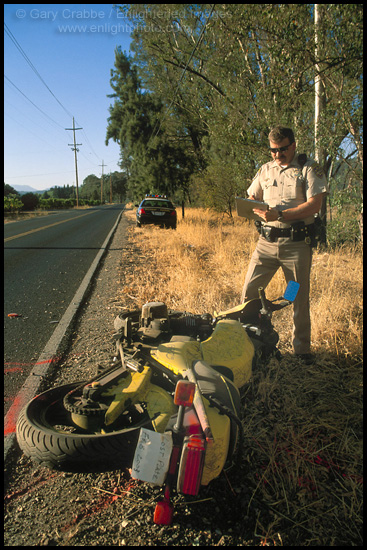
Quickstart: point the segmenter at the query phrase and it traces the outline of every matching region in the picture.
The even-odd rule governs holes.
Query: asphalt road
[[[4,412],[6,413],[17,392],[30,372],[61,318],[122,209],[124,205],[114,205],[91,208],[86,210],[69,210],[47,216],[6,224],[4,228],[4,368]],[[20,317],[8,317],[15,313]]]

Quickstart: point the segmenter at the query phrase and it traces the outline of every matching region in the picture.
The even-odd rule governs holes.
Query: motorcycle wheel
[[[92,471],[114,467],[121,468],[131,466],[138,438],[141,425],[148,424],[146,420],[127,428],[107,433],[86,433],[82,430],[78,430],[72,422],[70,413],[63,407],[63,398],[70,391],[81,385],[81,382],[53,388],[39,395],[29,402],[23,409],[18,418],[16,429],[17,441],[24,454],[36,462],[51,468],[75,471]]]

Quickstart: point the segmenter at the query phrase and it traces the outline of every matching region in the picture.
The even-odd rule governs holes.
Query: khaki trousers
[[[276,242],[270,243],[260,236],[257,246],[250,261],[242,293],[242,302],[258,298],[258,288],[267,286],[278,269],[282,268],[286,281],[294,280],[301,285],[293,305],[293,329],[292,342],[295,354],[310,353],[311,329],[309,300],[310,278],[310,272],[312,260],[312,248],[303,241],[294,242],[289,238],[279,238]]]

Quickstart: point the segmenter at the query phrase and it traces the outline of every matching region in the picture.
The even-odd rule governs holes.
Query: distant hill
[[[43,194],[44,192],[49,190],[49,188],[47,189],[39,190],[27,185],[13,185],[12,187],[19,193],[22,195],[28,193]]]

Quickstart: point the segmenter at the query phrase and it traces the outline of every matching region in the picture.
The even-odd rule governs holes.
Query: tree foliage
[[[112,139],[121,145],[121,167],[126,174],[128,188],[132,197],[136,198],[146,193],[156,191],[172,195],[177,188],[184,189],[188,178],[194,169],[193,162],[185,148],[173,139],[169,132],[160,130],[160,120],[163,115],[164,105],[157,95],[143,89],[137,73],[137,67],[131,63],[131,59],[118,48],[115,53],[115,69],[111,71],[111,86],[114,92],[109,97],[114,98],[114,103],[110,108],[110,115],[108,122],[106,144]]]
[[[11,194],[13,195],[20,196],[20,195],[13,187],[8,184],[7,185],[4,181],[4,197],[5,197]]]
[[[13,188],[9,185],[4,183],[4,211],[9,212],[30,211],[39,208],[43,210],[72,208],[76,206],[76,191],[74,186],[64,185],[63,187],[55,186],[46,191],[41,195],[37,193],[28,193],[21,195]],[[110,174],[104,176],[102,188],[102,203],[109,202],[116,202],[121,203],[126,199],[127,183],[126,173],[116,171]],[[101,179],[92,174],[86,177],[79,189],[79,206],[95,206],[101,204]]]
[[[321,145],[325,153],[322,166],[332,180],[341,163],[345,164],[360,195],[362,190],[363,143],[362,97],[363,75],[363,11],[362,4],[322,4],[318,48],[315,49],[314,4],[131,4],[119,6],[133,26],[132,59],[118,51],[111,83],[116,101],[111,108],[107,138],[120,142],[122,162],[129,178],[152,185],[163,167],[159,156],[168,144],[174,160],[177,151],[190,161],[188,169],[196,186],[201,174],[204,182],[214,181],[216,169],[221,186],[230,186],[229,194],[248,187],[259,165],[269,160],[267,136],[271,127],[280,124],[291,126],[297,137],[298,150],[312,157],[315,153],[314,117],[315,103],[315,75],[319,74],[325,89],[324,106],[319,124]],[[174,181],[173,186],[177,187],[183,183]],[[172,158],[163,154],[162,161]],[[185,181],[190,180],[186,172]]]
[[[4,196],[4,212],[10,212],[12,213],[20,211],[23,207],[23,203],[20,199],[19,194],[14,193],[10,193]]]
[[[39,201],[39,195],[31,192],[30,193],[26,193],[21,196],[20,199],[23,204],[23,210],[29,211],[33,211],[34,210],[38,207]]]

